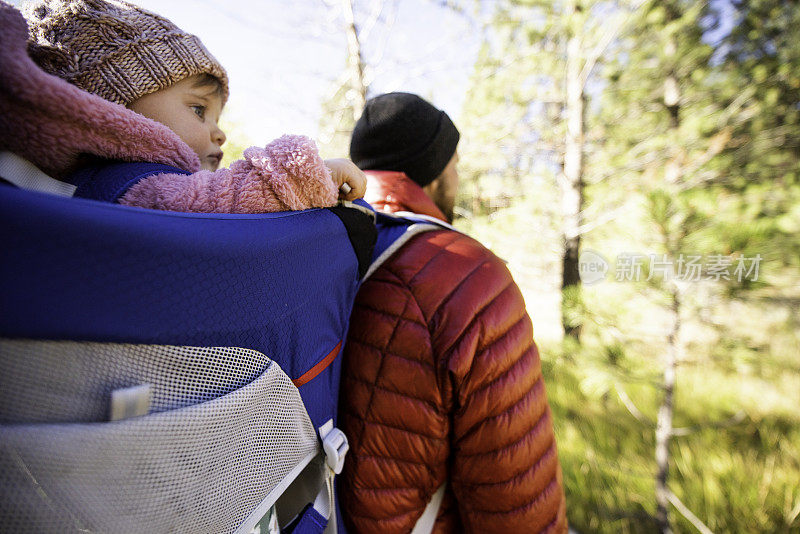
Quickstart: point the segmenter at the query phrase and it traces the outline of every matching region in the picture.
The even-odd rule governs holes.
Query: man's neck
[[[446,222],[446,217],[420,186],[415,183],[402,172],[392,171],[383,171],[365,170],[368,180],[367,193],[364,199],[376,208],[386,211],[394,212],[401,211],[407,211],[430,216]]]

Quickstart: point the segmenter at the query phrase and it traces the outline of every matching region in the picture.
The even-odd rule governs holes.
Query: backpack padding
[[[358,259],[341,218],[325,209],[254,215],[190,214],[141,209],[1,187],[0,196],[0,292],[0,337],[210,347],[241,347],[256,350],[275,360],[293,380],[318,364],[345,338],[354,296],[359,285]],[[305,386],[301,391],[315,425],[320,427],[336,410],[339,357],[332,362],[333,379],[321,381],[319,389]],[[373,225],[364,215],[365,224]]]

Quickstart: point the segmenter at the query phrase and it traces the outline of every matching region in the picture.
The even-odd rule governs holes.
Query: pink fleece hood
[[[57,178],[63,178],[73,170],[81,154],[88,154],[125,161],[143,161],[167,164],[193,172],[200,169],[199,159],[189,146],[167,127],[144,117],[120,105],[103,100],[41,70],[27,55],[28,26],[20,12],[5,2],[0,1],[0,150],[8,150],[28,160],[45,172]]]

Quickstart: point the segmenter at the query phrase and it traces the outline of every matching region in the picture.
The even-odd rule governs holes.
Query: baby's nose
[[[218,146],[222,146],[226,141],[226,136],[224,132],[217,126],[212,133],[212,141],[218,145]]]

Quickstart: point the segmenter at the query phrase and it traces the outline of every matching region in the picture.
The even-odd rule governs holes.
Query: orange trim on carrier
[[[313,379],[332,363],[338,354],[342,346],[342,341],[340,341],[331,352],[326,355],[323,359],[305,373],[298,378],[292,380],[295,386],[300,387]]]

